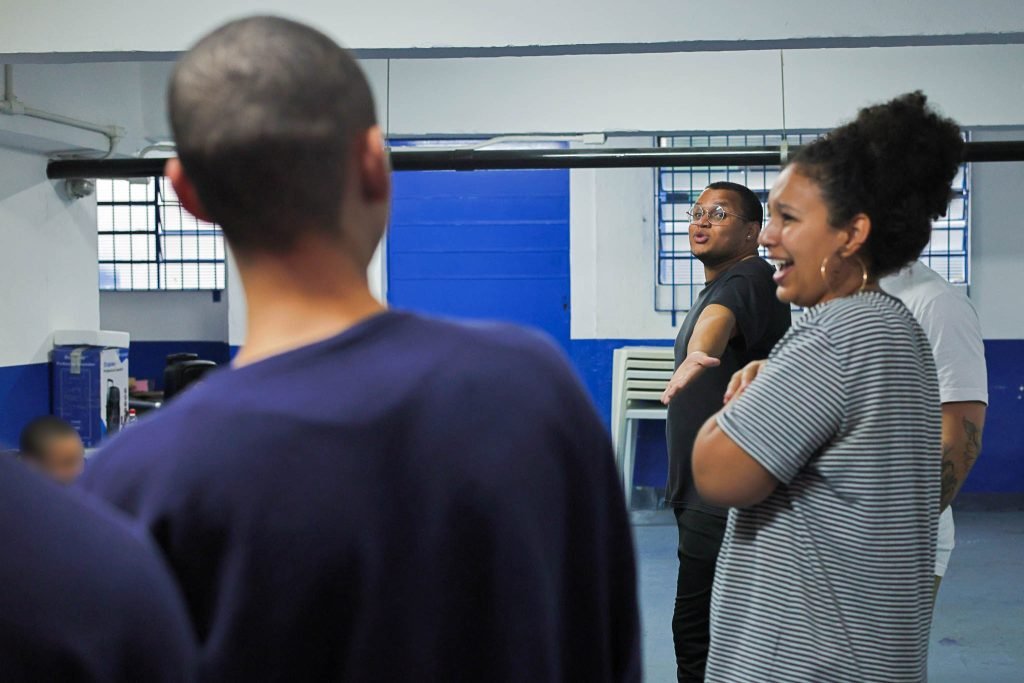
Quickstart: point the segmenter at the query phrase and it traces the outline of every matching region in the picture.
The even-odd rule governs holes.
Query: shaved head
[[[340,231],[342,195],[353,142],[377,123],[369,84],[353,56],[325,35],[305,25],[276,17],[253,17],[229,23],[202,38],[176,65],[169,91],[169,112],[179,157],[208,216],[221,225],[230,244],[239,253],[287,251],[306,232],[332,233]]]

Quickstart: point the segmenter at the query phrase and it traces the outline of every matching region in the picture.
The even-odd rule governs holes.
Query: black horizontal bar
[[[773,164],[779,161],[779,147],[707,148],[660,148],[487,150],[462,149],[452,150],[397,150],[390,152],[394,170],[463,170],[595,168],[663,167],[678,166],[739,166]]]
[[[159,234],[156,230],[97,230],[97,236],[117,236],[121,235],[132,236],[138,236],[142,235],[155,236]]]
[[[116,179],[154,177],[162,176],[166,159],[147,158],[145,159],[98,159],[94,160],[80,159],[70,159],[50,161],[47,166],[47,178],[52,179],[75,178]]]
[[[1001,162],[1024,161],[1024,141],[987,141],[983,142],[966,142],[963,160],[969,162]]]
[[[225,258],[215,259],[189,260],[187,259],[163,259],[157,260],[145,259],[147,260],[137,259],[132,260],[130,257],[127,259],[102,259],[98,260],[98,264],[103,265],[195,265],[219,265],[223,266],[225,263]]]
[[[149,236],[157,238],[176,238],[187,239],[207,237],[216,237],[220,236],[220,230],[205,230],[201,232],[191,231],[178,232],[177,230],[173,231],[162,229],[158,231],[152,230],[105,230],[97,231],[97,236]]]
[[[533,149],[511,150],[463,149],[446,150],[430,149],[393,149],[390,154],[393,169],[399,171],[454,170],[458,171],[514,169],[609,168],[780,165],[781,151],[779,146],[760,147],[672,148],[577,149]],[[74,178],[126,178],[161,176],[165,159],[148,159],[63,160],[51,161],[47,167],[47,177],[51,179]],[[1024,161],[1024,141],[966,142],[963,160],[969,162]],[[800,148],[794,145],[789,150],[790,157]]]
[[[468,149],[443,150],[431,149],[420,150],[393,149],[390,154],[392,168],[397,171],[434,170],[472,170],[653,167],[664,166],[731,166],[777,164],[779,160],[779,147],[748,147],[744,148],[694,148],[583,149],[480,150]],[[113,178],[117,179],[158,176],[163,174],[165,159],[152,158],[146,159],[68,160],[51,161],[47,167],[47,177],[51,179],[74,178]]]

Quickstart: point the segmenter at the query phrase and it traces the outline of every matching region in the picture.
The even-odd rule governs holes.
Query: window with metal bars
[[[101,290],[224,290],[226,277],[225,250],[223,236],[218,226],[197,219],[183,208],[166,178],[141,179],[98,179],[96,185],[99,263],[99,286]]]
[[[722,166],[718,167],[656,168],[657,216],[655,310],[672,313],[672,325],[676,324],[676,313],[688,311],[705,282],[703,265],[690,253],[687,211],[708,184],[719,181],[731,181],[747,186],[756,193],[765,205],[770,187],[781,170],[779,166]],[[953,183],[947,215],[934,223],[931,241],[919,259],[954,284],[969,285],[969,189],[968,164],[963,164]],[[782,135],[767,133],[684,135],[660,137],[657,144],[662,147],[715,147],[772,146],[781,144]],[[791,145],[807,144],[821,133],[791,134],[787,136]]]

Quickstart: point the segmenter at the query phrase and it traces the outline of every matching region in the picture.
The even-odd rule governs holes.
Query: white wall
[[[865,37],[901,40],[931,36],[945,38],[975,34],[990,35],[1024,31],[1024,8],[1018,0],[900,0],[864,0],[858,4],[841,0],[780,0],[770,3],[745,0],[720,0],[712,5],[700,0],[639,0],[629,3],[612,0],[561,0],[521,0],[515,3],[481,3],[470,0],[443,0],[427,3],[404,0],[380,0],[376,3],[330,0],[294,0],[283,7],[280,3],[243,0],[181,0],[172,7],[159,0],[68,2],[64,0],[4,0],[0,7],[0,50],[12,53],[89,53],[181,51],[210,29],[228,19],[259,12],[281,13],[312,23],[353,48],[384,50],[467,47],[499,49],[552,45],[620,46],[624,44],[745,43],[758,41],[843,39]]]
[[[639,131],[636,139],[612,138],[608,145],[647,144],[656,131],[780,129],[782,125],[782,76],[779,50],[727,52],[428,59],[364,60],[364,64],[377,97],[381,120],[395,136]],[[939,108],[969,127],[1024,127],[1024,88],[1016,86],[1024,69],[1024,44],[784,50],[786,121],[790,128],[829,128],[851,117],[858,107],[912,88],[923,88]],[[673,336],[665,315],[653,313],[653,182],[650,170],[572,172],[572,246],[573,336],[577,338],[651,338]],[[38,106],[127,127],[135,145],[168,137],[163,97],[170,64],[158,63],[17,66],[18,96]],[[974,295],[988,336],[1024,338],[1024,320],[998,301],[1003,282],[1015,282],[1010,254],[1017,253],[1011,200],[1021,179],[1018,165],[988,164],[976,166],[974,206],[975,216]],[[0,116],[0,144],[9,137],[43,139],[54,134],[54,124],[30,124]],[[244,336],[244,304],[229,290],[226,338],[236,346]],[[212,318],[199,311],[195,330],[213,330]],[[373,271],[372,281],[384,282],[383,271]],[[1002,26],[1013,27],[1013,17],[1005,14]]]
[[[767,118],[781,128],[781,99],[778,52],[768,51],[621,55],[392,60],[391,75],[390,125],[392,134],[450,133],[455,134],[541,133],[662,130],[713,127],[743,128]],[[691,90],[707,86],[742,92],[759,106],[728,107],[693,106],[690,102]],[[697,77],[714,72],[714,78]]]
[[[228,302],[223,293],[219,302],[214,301],[210,291],[113,292],[105,291],[99,295],[100,319],[103,329],[129,331],[132,341],[210,341],[226,343],[228,339]]]
[[[777,50],[734,52],[400,60],[391,60],[390,129],[393,135],[736,130],[782,128],[782,73],[785,77],[786,122],[789,128],[831,128],[854,114],[859,107],[914,89],[923,89],[941,109],[965,126],[1003,126],[1024,123],[1024,88],[1014,86],[1024,68],[1024,45],[969,46],[782,51],[784,73]],[[702,92],[704,97],[694,102],[693,92]]]
[[[158,94],[144,75],[143,65],[137,62],[94,64],[18,64],[13,66],[14,95],[25,106],[82,120],[102,126],[117,126],[123,129],[124,137],[118,142],[117,153],[133,153],[146,144],[147,124],[142,115],[142,101],[151,99]],[[0,131],[11,131],[53,141],[44,151],[51,154],[82,148],[108,152],[108,140],[103,135],[25,116],[0,115]]]
[[[79,329],[94,330],[99,328],[97,245],[95,230],[95,201],[91,198],[70,202],[59,197],[52,182],[45,180],[45,156],[0,147],[0,280],[4,294],[0,299],[0,316],[5,330],[0,337],[0,365],[7,366],[46,362],[52,345],[51,332],[57,329]]]
[[[787,122],[790,128],[828,128],[852,117],[860,106],[921,86],[938,107],[967,126],[1007,126],[1024,124],[1024,88],[1014,86],[1024,65],[1024,50],[1019,46],[964,47],[785,51]],[[571,173],[572,199],[571,232],[573,339],[612,338],[668,339],[676,335],[668,314],[654,312],[655,227],[652,223],[654,184],[650,169],[609,171],[575,170]],[[1014,310],[1005,295],[1008,286],[1024,287],[1024,270],[1017,265],[1023,242],[1012,227],[1018,224],[1014,199],[1024,185],[1024,164],[975,164],[972,202],[974,239],[972,300],[978,305],[986,338],[1024,338],[1024,313]],[[744,58],[760,55],[763,63],[753,67],[746,80],[708,79],[708,88],[720,87],[716,106],[703,106],[714,115],[690,114],[680,99],[678,131],[779,129],[780,113],[769,101],[765,107],[748,106],[740,99],[748,80],[762,73],[770,80],[778,52],[741,53]],[[648,119],[650,130],[671,130],[672,109],[665,109],[658,122]],[[612,137],[607,146],[642,146],[651,140]],[[602,116],[625,114],[629,101],[617,104],[610,98]],[[644,57],[685,62],[696,55],[650,55]],[[564,58],[564,59],[629,61],[638,56]],[[1024,127],[997,135],[1007,139],[1024,139]],[[726,58],[723,73],[732,76],[735,63]],[[611,92],[619,92],[617,81],[604,80]],[[973,139],[988,139],[996,133],[981,133]],[[565,102],[570,111],[575,100]]]
[[[386,235],[379,244],[372,258],[367,270],[368,283],[371,294],[380,301],[386,303],[387,298],[386,255]]]
[[[572,170],[571,175],[571,221],[572,339],[673,339],[679,329],[671,325],[670,314],[654,312],[654,277],[655,269],[654,178],[650,169],[625,169],[617,170]],[[1013,292],[1024,291],[1024,219],[1020,212],[1020,197],[1024,182],[1024,163],[973,163],[971,170],[971,284],[968,295],[977,307],[985,339],[1024,339],[1024,312]],[[1024,127],[1010,130],[972,132],[972,140],[1024,140]],[[617,146],[650,144],[650,138],[610,138],[608,145]]]
[[[571,335],[573,339],[671,338],[675,335],[668,316],[654,311],[654,275],[655,252],[654,179],[652,169],[585,169],[570,171],[570,227]],[[635,138],[611,138],[607,145],[613,147],[648,147],[654,138],[648,136]]]
[[[228,307],[227,320],[227,340],[229,345],[233,347],[241,347],[244,343],[247,330],[247,311],[245,294],[237,268],[236,262],[229,248],[227,258],[227,286],[225,292]]]
[[[970,297],[977,307],[984,337],[988,339],[1024,339],[1024,309],[1021,305],[1020,292],[1024,292],[1024,217],[1021,213],[1021,197],[1024,190],[1024,163],[973,163],[971,180],[972,272]],[[1024,128],[1010,131],[974,133],[973,140],[1024,139]]]
[[[920,88],[947,115],[966,127],[1019,125],[1024,122],[1024,88],[1021,84],[1021,75],[1024,68],[1024,45],[969,45],[971,46],[816,50],[785,50],[786,99],[787,121],[790,128],[832,127],[852,117],[860,107]]]
[[[785,77],[786,122],[789,128],[829,128],[850,117],[859,107],[917,87],[926,91],[937,106],[967,127],[1024,125],[1024,88],[1014,86],[1024,68],[1024,44],[780,51],[786,67],[782,70],[779,50],[488,58],[363,60],[377,102],[380,121],[393,136],[609,132],[632,132],[777,129],[783,128],[783,72]],[[164,97],[171,64],[134,62],[66,65],[15,65],[17,96],[33,106],[126,129],[126,137],[118,149],[129,154],[151,141],[169,139]],[[0,133],[31,125],[36,135],[57,139],[86,136],[96,150],[105,150],[103,137],[44,123],[0,115]],[[694,91],[714,98],[693,101]]]

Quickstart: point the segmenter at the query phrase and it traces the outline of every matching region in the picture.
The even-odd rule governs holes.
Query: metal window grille
[[[219,290],[225,288],[226,272],[224,239],[218,226],[196,219],[183,208],[166,178],[150,178],[141,180],[99,179],[96,184],[99,266],[99,285],[101,290]]]
[[[657,215],[655,311],[672,313],[672,325],[676,325],[676,314],[688,311],[705,283],[703,265],[693,256],[689,246],[689,223],[686,212],[708,184],[719,181],[730,181],[745,185],[755,192],[765,205],[772,184],[780,172],[780,166],[722,166],[718,167],[655,168]],[[964,164],[953,183],[947,216],[935,222],[931,241],[920,259],[952,283],[969,284],[969,188],[968,165]],[[657,144],[663,147],[725,147],[779,145],[782,139],[781,134],[761,133],[737,134],[684,135],[660,137]],[[787,137],[792,145],[807,144],[821,133],[790,133]]]
[[[951,283],[967,287],[970,283],[970,251],[969,228],[970,200],[969,164],[963,163],[952,184],[951,196],[946,215],[933,222],[933,228],[930,242],[919,259]]]

